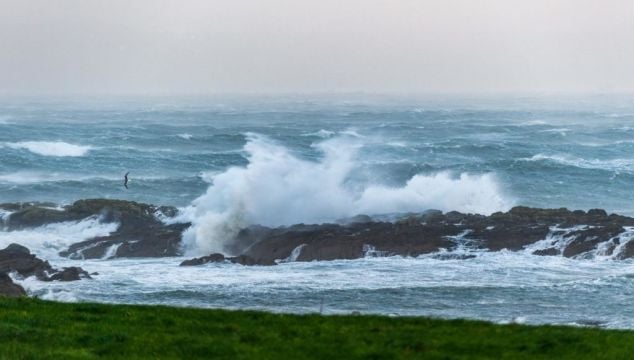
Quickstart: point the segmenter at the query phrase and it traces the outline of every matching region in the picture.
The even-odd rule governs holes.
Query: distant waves
[[[5,143],[4,146],[14,149],[23,149],[39,155],[45,156],[68,157],[79,157],[87,155],[88,153],[93,147],[89,146],[72,144],[60,141],[51,142],[49,141],[24,141],[22,142]]]

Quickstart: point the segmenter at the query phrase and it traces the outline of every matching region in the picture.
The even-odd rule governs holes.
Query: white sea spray
[[[52,259],[59,258],[58,253],[73,244],[88,239],[99,236],[105,236],[117,230],[119,224],[115,223],[102,223],[97,215],[80,221],[74,221],[55,223],[29,229],[10,231],[0,231],[0,248],[4,248],[13,242],[29,248],[32,252],[45,259]]]
[[[226,252],[225,244],[241,229],[251,224],[271,226],[289,225],[299,223],[322,223],[359,214],[378,214],[396,212],[415,212],[433,208],[445,211],[456,210],[465,212],[486,214],[509,209],[513,203],[504,193],[494,174],[453,174],[449,172],[415,175],[400,187],[387,186],[377,182],[350,183],[349,178],[354,175],[358,151],[363,145],[363,140],[350,136],[333,138],[313,145],[324,154],[320,161],[310,161],[299,158],[286,148],[261,135],[250,134],[245,149],[249,162],[246,167],[233,167],[211,176],[211,184],[206,193],[192,202],[191,206],[183,209],[181,219],[191,221],[193,225],[184,235],[185,248],[189,254],[207,254],[211,252]]]

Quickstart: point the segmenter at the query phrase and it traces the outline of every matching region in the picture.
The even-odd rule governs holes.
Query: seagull
[[[129,172],[127,172],[124,176],[124,186],[127,190],[128,188],[128,176]]]

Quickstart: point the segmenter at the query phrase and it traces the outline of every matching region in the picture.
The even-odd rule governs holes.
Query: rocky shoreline
[[[228,262],[245,265],[271,265],[291,261],[318,261],[344,259],[356,259],[368,256],[395,256],[414,257],[429,253],[440,259],[467,259],[475,257],[468,251],[527,251],[535,255],[577,258],[607,257],[617,259],[634,258],[634,218],[608,213],[601,209],[581,210],[528,208],[519,206],[503,213],[499,212],[488,216],[429,210],[422,213],[398,215],[389,221],[362,215],[334,223],[313,225],[299,224],[287,227],[272,228],[256,225],[242,229],[233,239],[229,239],[231,254],[213,254],[185,261],[180,265],[185,266],[199,265],[211,262]],[[165,223],[160,219],[173,218],[179,212],[175,207],[157,206],[121,200],[87,199],[62,207],[40,203],[0,204],[2,212],[2,231],[16,231],[60,222],[77,221],[92,217],[104,223],[118,223],[117,230],[106,236],[95,237],[73,244],[58,254],[73,259],[90,259],[182,256],[182,233],[192,225],[188,223]],[[13,244],[0,252],[0,274],[15,273],[22,277],[35,276],[41,281],[74,280],[91,277],[81,268],[53,269],[48,262],[36,258],[28,249],[29,244]],[[3,276],[0,284],[7,283]]]
[[[250,264],[269,265],[284,261],[303,261],[349,259],[356,259],[368,256],[396,256],[415,257],[425,254],[437,253],[439,259],[467,259],[475,256],[468,254],[451,254],[458,249],[468,249],[476,251],[529,251],[536,255],[564,256],[571,258],[590,258],[600,256],[622,259],[634,257],[634,242],[629,241],[634,235],[634,218],[611,214],[599,209],[587,211],[560,209],[540,209],[524,207],[516,207],[505,213],[497,213],[487,216],[452,212],[428,211],[421,214],[410,214],[394,222],[373,221],[366,217],[358,217],[344,224],[300,225],[275,229],[254,227],[243,230],[237,237],[242,244],[249,244],[241,255],[247,259]],[[182,265],[190,265],[224,260],[217,253]]]
[[[19,285],[15,284],[9,274],[13,274],[20,278],[34,277],[41,281],[74,281],[84,279],[90,279],[91,277],[87,272],[80,267],[69,267],[61,269],[54,268],[46,261],[41,259],[30,253],[30,249],[18,244],[11,244],[4,249],[0,250],[0,294],[13,297],[26,295],[25,290]]]

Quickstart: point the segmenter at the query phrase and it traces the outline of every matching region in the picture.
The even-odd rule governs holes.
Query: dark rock
[[[19,285],[14,283],[8,274],[4,273],[5,272],[0,272],[0,296],[15,297],[26,296],[26,291]]]
[[[470,254],[466,254],[446,253],[442,253],[433,256],[434,259],[443,260],[464,260],[476,258],[476,255]]]
[[[80,220],[76,219],[70,218],[68,214],[62,210],[53,209],[36,206],[32,206],[11,214],[5,222],[5,223],[9,230],[29,228],[41,226],[49,223],[69,221],[72,220]]]
[[[634,226],[634,218],[613,214],[608,215],[604,210],[598,209],[572,211],[565,208],[553,209],[541,209],[519,206],[505,212],[497,212],[487,216],[453,211],[446,213],[436,210],[430,210],[417,214],[375,216],[359,215],[335,224],[304,224],[275,228],[253,225],[242,229],[225,247],[226,255],[215,254],[183,262],[183,266],[218,261],[226,261],[248,265],[272,265],[281,260],[311,261],[316,260],[354,259],[366,256],[415,256],[463,247],[493,251],[505,249],[518,251],[551,235],[565,238],[562,255],[569,257],[591,257],[600,246],[602,253],[612,254],[626,228]],[[174,216],[178,210],[172,207],[162,207],[122,200],[90,199],[79,201],[60,209],[35,203],[4,204],[0,207],[14,212],[7,217],[5,226],[9,231],[61,221],[77,221],[92,216],[104,222],[117,222],[120,227],[108,236],[98,237],[74,244],[59,254],[80,259],[117,257],[159,257],[180,255],[182,232],[189,227],[188,223],[165,225],[155,215]],[[43,274],[50,278],[50,265],[29,254],[27,249],[9,248],[2,251],[17,255],[3,260],[0,252],[0,270],[16,268],[26,274]],[[627,243],[616,256],[624,258],[634,257],[634,247]],[[553,242],[551,248],[535,251],[535,255],[560,255]],[[73,278],[71,273],[58,278]]]
[[[80,267],[67,267],[56,273],[50,276],[46,281],[74,281],[84,279],[91,279],[90,275]]]
[[[71,205],[66,206],[60,209],[43,206],[38,203],[29,203],[21,204],[18,210],[10,215],[8,219],[8,226],[10,230],[41,226],[50,223],[81,220],[93,216],[99,216],[103,222],[120,222],[120,231],[126,231],[150,225],[160,225],[161,223],[154,215],[161,214],[172,216],[178,212],[175,207],[156,206],[129,201],[104,199],[88,199],[77,201]]]
[[[393,223],[376,221],[345,224],[299,225],[283,228],[260,230],[258,239],[251,239],[252,245],[242,253],[256,260],[269,262],[288,259],[295,248],[294,260],[299,261],[354,259],[366,256],[367,247],[373,248],[373,254],[409,256],[438,252],[442,249],[453,249],[460,245],[492,251],[507,250],[518,251],[538,241],[546,239],[551,232],[565,238],[565,247],[562,252],[554,247],[534,251],[536,255],[592,256],[601,244],[601,252],[611,253],[618,242],[619,235],[625,232],[625,226],[634,226],[634,219],[614,214],[608,216],[605,211],[594,209],[587,212],[581,210],[571,211],[567,209],[540,209],[518,206],[505,213],[498,212],[488,216],[451,212],[444,214],[438,211],[433,211],[406,216]],[[625,258],[634,257],[634,245],[626,245],[619,256]],[[575,230],[564,230],[580,225],[588,226]],[[247,245],[249,236],[245,236],[242,240]]]
[[[213,262],[215,263],[228,261],[232,263],[244,265],[262,265],[267,266],[276,265],[274,261],[268,262],[254,259],[254,258],[245,255],[241,255],[234,257],[226,257],[221,254],[215,253],[203,257],[186,260],[181,263],[180,266],[196,266],[205,264]]]
[[[436,252],[443,248],[452,248],[457,244],[447,236],[455,236],[460,233],[460,229],[452,224],[422,224],[418,218],[407,218],[395,223],[380,222],[351,224],[344,226],[332,224],[326,224],[315,226],[291,227],[283,230],[279,229],[270,232],[270,236],[255,243],[244,253],[260,262],[269,263],[288,258],[297,246],[303,246],[296,260],[302,261],[346,259],[357,259],[365,256],[365,249],[367,245],[387,255],[417,256],[421,254]]]
[[[245,255],[239,255],[239,256],[227,258],[230,262],[243,265],[254,265],[269,266],[276,265],[278,264],[274,261],[269,261],[265,259],[255,259],[249,256]]]
[[[35,206],[42,207],[55,208],[57,205],[53,203],[47,202],[25,202],[23,203],[4,203],[0,204],[0,209],[3,209],[9,211],[17,211],[25,209],[31,207]]]
[[[618,259],[625,259],[634,258],[634,242],[630,241],[623,245],[623,247],[620,253],[616,255],[617,260]]]
[[[30,250],[27,248],[23,246],[18,244],[12,243],[4,249],[5,252],[13,254],[23,254],[27,255],[30,254]]]
[[[602,209],[589,209],[587,213],[588,216],[602,218],[602,217],[606,217],[607,215],[606,211]]]
[[[155,224],[144,227],[141,227],[126,231],[119,230],[107,236],[94,238],[71,245],[68,249],[60,252],[61,256],[69,257],[73,259],[91,259],[108,257],[159,257],[178,256],[180,252],[182,233],[190,224],[157,225]]]
[[[435,210],[431,209],[433,210],[428,210],[422,213],[421,216],[421,221],[427,223],[431,223],[441,221],[444,219],[443,212],[439,210]]]
[[[0,272],[7,273],[12,272],[16,272],[23,277],[35,276],[39,279],[45,279],[49,276],[46,274],[53,272],[53,269],[47,261],[44,261],[31,254],[29,250],[22,246],[16,244],[12,244],[0,251]]]
[[[529,223],[525,224],[509,222],[505,223],[502,222],[492,228],[477,228],[466,236],[469,238],[480,241],[482,247],[492,251],[498,251],[504,249],[516,251],[521,249],[528,245],[544,239],[549,234],[549,227],[545,225]]]
[[[611,225],[607,226],[603,226],[574,231],[567,236],[575,239],[569,242],[563,251],[563,255],[566,257],[573,257],[597,248],[598,244],[605,242],[615,237],[626,230],[622,227],[617,225]]]
[[[181,233],[191,224],[178,224],[166,225],[158,219],[157,215],[170,217],[176,215],[177,209],[173,207],[148,205],[131,201],[103,199],[88,199],[78,201],[62,208],[51,208],[38,203],[8,204],[3,205],[15,212],[8,216],[4,226],[10,231],[20,229],[40,226],[51,223],[69,221],[79,221],[90,217],[94,217],[105,223],[117,222],[119,226],[117,230],[108,236],[94,238],[73,245],[66,250],[61,252],[61,255],[73,258],[102,258],[106,256],[119,257],[152,257],[175,256],[180,253]]]
[[[203,257],[186,260],[182,262],[179,266],[196,266],[201,265],[212,262],[224,262],[225,260],[225,256],[221,254],[215,253]]]
[[[553,256],[560,255],[561,253],[559,249],[553,248],[549,248],[545,249],[534,250],[532,254],[536,255],[545,256]]]
[[[90,277],[83,269],[76,267],[67,268],[60,271],[54,268],[46,261],[42,260],[31,254],[29,250],[23,246],[16,244],[11,244],[6,248],[0,251],[0,273],[4,273],[15,272],[24,278],[34,276],[40,280],[45,281],[59,280],[62,281],[69,281],[78,280],[83,277]]]

